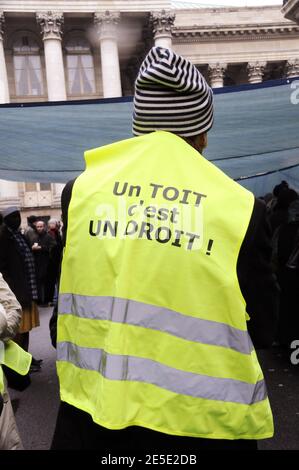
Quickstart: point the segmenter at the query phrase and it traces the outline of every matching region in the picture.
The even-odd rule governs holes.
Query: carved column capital
[[[100,41],[101,39],[116,38],[117,36],[117,31],[118,25],[120,21],[120,12],[114,11],[108,11],[103,12],[98,12],[94,13],[94,22],[97,26],[97,30]]]
[[[5,17],[3,11],[0,11],[0,40],[3,40],[4,30]]]
[[[63,34],[62,29],[64,21],[63,13],[57,12],[49,11],[47,12],[37,12],[36,17],[37,21],[41,28],[41,31],[43,36],[43,40],[52,39],[57,39],[61,40],[62,34]]]
[[[160,35],[169,35],[171,38],[175,19],[175,13],[169,10],[162,10],[155,12],[151,12],[150,19],[150,21],[155,39]]]
[[[219,80],[223,80],[224,74],[227,67],[227,64],[221,63],[216,63],[214,64],[209,64],[209,66],[208,68],[211,81]]]
[[[248,63],[247,68],[249,83],[258,83],[262,82],[264,73],[265,72],[266,62],[261,62],[255,61],[257,62],[252,62]]]
[[[286,66],[286,74],[287,78],[299,77],[299,58],[295,58],[297,59],[292,59],[287,61]]]

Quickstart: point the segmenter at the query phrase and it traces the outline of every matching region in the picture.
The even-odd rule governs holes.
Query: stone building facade
[[[154,44],[170,48],[192,61],[200,70],[213,87],[261,82],[266,80],[299,76],[299,26],[287,13],[287,4],[282,9],[278,6],[242,8],[195,8],[193,3],[164,0],[113,1],[105,0],[0,0],[0,103],[16,103],[71,100],[115,97],[133,95],[134,82],[139,66],[147,51]],[[0,180],[0,208],[12,203],[21,206],[25,217],[29,213],[60,216],[59,202],[62,185],[58,184],[9,182]],[[291,11],[298,0],[290,0],[286,2],[293,5]]]

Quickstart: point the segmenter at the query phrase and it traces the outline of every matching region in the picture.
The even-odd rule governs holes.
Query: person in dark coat
[[[31,249],[34,256],[35,262],[37,280],[38,296],[38,303],[41,305],[46,305],[49,301],[47,297],[47,290],[46,286],[49,263],[52,250],[55,248],[56,244],[55,240],[49,235],[46,231],[45,223],[39,219],[36,224],[36,233],[31,237],[30,242]]]
[[[288,219],[288,209],[291,203],[298,198],[298,194],[295,190],[285,187],[284,187],[278,192],[277,201],[272,213],[269,217],[270,227],[271,225],[272,234],[274,235],[276,229],[283,224],[287,223]]]
[[[32,215],[27,218],[28,225],[26,229],[25,230],[25,235],[31,246],[31,241],[34,236],[35,238],[36,230],[36,224],[38,220],[37,216],[33,215]]]
[[[290,204],[288,212],[288,219],[286,223],[282,224],[275,235],[273,254],[273,260],[276,267],[278,280],[281,290],[281,300],[279,314],[279,322],[278,335],[277,340],[281,346],[290,347],[291,342],[299,337],[298,291],[299,281],[299,198]],[[291,257],[293,252],[296,257]]]
[[[35,292],[33,298],[29,282],[29,278],[27,275],[25,262],[23,254],[19,248],[14,237],[16,233],[20,235],[19,229],[21,221],[20,213],[17,208],[12,207],[3,212],[3,218],[4,222],[1,227],[0,236],[0,270],[2,273],[5,280],[16,296],[22,307],[26,307],[30,306],[32,299],[36,299]],[[32,277],[36,273],[32,269]],[[25,240],[25,237],[21,236]]]
[[[48,235],[52,237],[55,242],[55,246],[53,246],[50,255],[48,269],[47,273],[46,290],[46,299],[48,300],[49,304],[53,305],[54,296],[55,288],[58,282],[59,270],[62,252],[62,239],[59,230],[58,223],[56,219],[50,219],[48,223]]]
[[[17,207],[9,207],[3,211],[3,223],[0,229],[0,272],[21,305],[22,309],[22,315],[21,322],[18,334],[14,340],[25,350],[28,351],[29,345],[29,332],[34,328],[39,326],[39,314],[36,302],[37,300],[37,285],[34,259],[31,251],[26,239],[20,231],[21,218],[20,213]],[[20,387],[22,387],[21,382],[20,378]]]

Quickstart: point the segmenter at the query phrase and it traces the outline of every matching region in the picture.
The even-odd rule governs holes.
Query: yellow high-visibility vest
[[[11,340],[5,342],[0,341],[0,394],[2,394],[4,390],[4,384],[3,371],[1,365],[2,364],[15,371],[21,375],[25,375],[28,373],[30,366],[32,357],[29,353],[25,351],[17,344]]]
[[[273,436],[273,421],[262,372],[247,330],[246,304],[239,287],[236,269],[239,252],[247,230],[254,206],[254,196],[205,159],[181,138],[169,132],[160,131],[85,152],[86,169],[75,181],[68,213],[68,231],[62,267],[59,301],[57,364],[62,400],[90,414],[95,422],[109,429],[119,429],[135,425],[174,435],[224,439],[261,439]]]

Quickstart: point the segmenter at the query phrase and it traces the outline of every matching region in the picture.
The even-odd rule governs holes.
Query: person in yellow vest
[[[59,292],[57,344],[57,367],[60,384],[61,403],[51,449],[85,449],[158,452],[210,449],[257,449],[257,440],[273,437],[273,420],[264,379],[252,341],[258,346],[270,346],[273,340],[277,311],[277,289],[270,266],[270,247],[265,219],[266,209],[252,194],[235,182],[202,156],[213,121],[213,93],[196,67],[173,51],[155,46],[150,51],[141,66],[135,85],[133,131],[135,137],[85,152],[86,170],[64,189],[62,200],[66,238]]]
[[[19,303],[0,272],[0,450],[22,450],[23,447],[14,416],[1,365],[1,363],[23,375],[28,373],[31,361],[31,356],[12,341],[11,340],[17,333],[21,320],[22,310]]]

